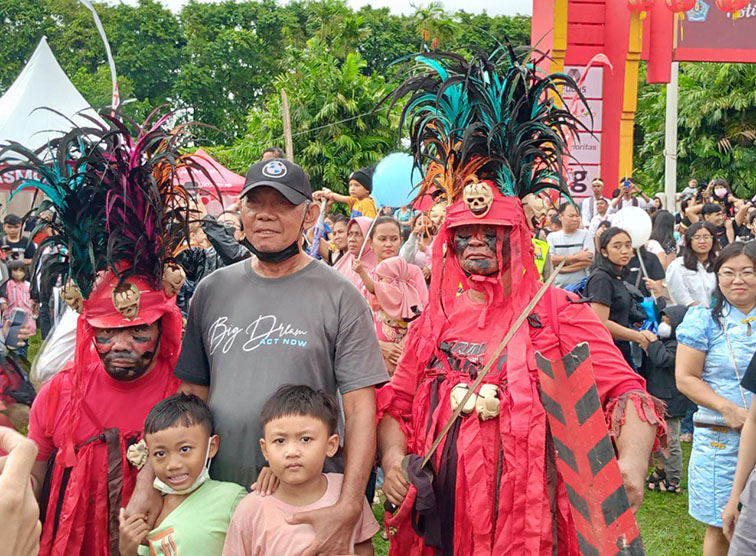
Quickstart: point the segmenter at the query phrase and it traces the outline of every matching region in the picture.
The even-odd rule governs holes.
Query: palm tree
[[[423,46],[430,42],[430,50],[437,50],[441,43],[449,43],[455,34],[457,29],[456,24],[453,19],[444,9],[440,1],[434,0],[424,7],[421,5],[410,4],[415,11],[412,17],[416,22],[416,28],[422,39]]]

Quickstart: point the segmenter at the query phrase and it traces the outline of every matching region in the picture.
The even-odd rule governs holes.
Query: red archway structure
[[[694,7],[679,19],[667,6],[665,0],[642,3],[651,10],[638,12],[624,0],[534,0],[532,24],[532,44],[540,50],[551,53],[550,71],[565,71],[580,80],[594,117],[593,138],[587,133],[582,136],[583,141],[573,147],[573,154],[578,162],[570,165],[569,179],[572,195],[579,197],[589,195],[591,180],[600,174],[609,190],[614,189],[621,176],[631,176],[633,172],[633,128],[637,102],[637,89],[640,61],[647,61],[648,82],[669,83],[672,61],[735,62],[756,62],[756,1],[732,13],[726,13],[717,7],[720,0],[697,0]]]

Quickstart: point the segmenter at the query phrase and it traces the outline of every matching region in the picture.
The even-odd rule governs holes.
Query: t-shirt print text
[[[307,346],[309,340],[301,338],[309,333],[289,323],[280,322],[276,315],[261,315],[244,327],[229,323],[229,316],[222,316],[216,319],[209,329],[208,338],[210,346],[208,354],[212,355],[217,351],[224,354],[229,352],[237,342],[242,342],[241,349],[245,352],[251,352],[263,346],[278,346],[282,348],[303,348]]]

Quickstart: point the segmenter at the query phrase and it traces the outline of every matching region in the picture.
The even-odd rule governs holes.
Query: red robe
[[[80,399],[74,395],[74,369],[64,370],[43,387],[32,408],[29,435],[40,447],[39,459],[51,461],[44,491],[50,495],[42,501],[43,528],[39,555],[45,556],[118,556],[118,512],[128,503],[134,487],[137,471],[126,459],[127,447],[141,439],[143,423],[148,411],[155,403],[176,392],[179,382],[173,375],[173,365],[163,359],[158,361],[151,372],[127,387],[119,385],[107,376],[101,362],[90,363],[81,374],[78,388],[82,395]],[[73,464],[67,466],[65,455],[66,443],[71,423],[75,426],[73,433],[75,454]],[[73,418],[73,406],[80,408],[78,418]]]
[[[482,422],[475,412],[459,419],[433,456],[435,503],[441,514],[440,532],[444,550],[429,548],[413,528],[405,502],[392,530],[391,555],[551,555],[555,546],[559,555],[579,554],[564,482],[557,471],[545,412],[538,394],[538,373],[533,355],[537,352],[555,361],[580,343],[588,340],[598,393],[612,430],[616,432],[623,421],[625,402],[631,398],[641,418],[656,425],[662,421],[645,389],[645,381],[628,367],[609,334],[588,305],[571,302],[565,291],[554,288],[540,300],[531,317],[521,328],[483,382],[497,384],[501,403],[498,417]],[[391,382],[378,393],[379,419],[387,413],[399,422],[408,444],[408,453],[424,455],[451,414],[450,393],[453,386],[463,381],[470,385],[515,318],[510,303],[488,308],[487,327],[480,328],[481,305],[474,305],[465,294],[456,296],[430,362],[417,359],[427,335],[425,313],[410,330],[405,351]]]

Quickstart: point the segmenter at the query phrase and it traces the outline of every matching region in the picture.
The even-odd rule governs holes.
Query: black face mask
[[[299,253],[299,249],[298,240],[295,240],[292,244],[282,250],[274,252],[263,252],[258,250],[248,241],[248,249],[261,261],[271,263],[279,263],[288,260]]]

